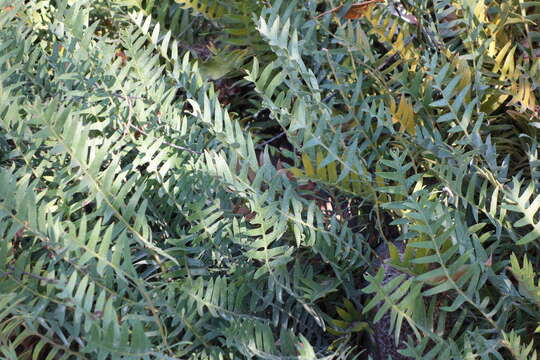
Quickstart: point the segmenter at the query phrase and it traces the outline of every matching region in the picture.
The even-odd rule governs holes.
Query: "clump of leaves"
[[[4,358],[190,358],[195,359],[264,358],[350,359],[377,355],[357,337],[388,318],[388,327],[368,338],[389,338],[399,356],[421,359],[535,358],[539,323],[537,266],[540,216],[538,141],[539,62],[535,52],[538,30],[537,3],[455,0],[382,2],[378,1],[335,4],[330,1],[282,2],[114,2],[0,0],[0,291],[0,352]],[[218,40],[209,59],[195,58],[196,29],[207,29]],[[224,105],[223,84],[235,84],[248,91],[249,95],[231,91]],[[112,27],[96,21],[113,18]],[[261,48],[244,43],[253,37]],[[380,250],[386,246],[390,254],[385,259]],[[345,305],[334,312],[336,301]],[[238,104],[250,103],[246,112]]]

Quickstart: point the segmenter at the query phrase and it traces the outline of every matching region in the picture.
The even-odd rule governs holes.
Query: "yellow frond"
[[[338,182],[337,181],[338,177],[337,172],[337,166],[336,161],[332,161],[328,166],[327,168],[328,172],[328,180],[332,183]]]
[[[400,101],[397,111],[395,111],[395,105],[393,110],[391,109],[394,123],[399,123],[401,131],[405,131],[413,135],[415,134],[415,121],[414,110],[412,105],[404,95],[402,95]]]
[[[538,103],[533,89],[529,81],[525,78],[521,77],[519,81],[513,83],[510,91],[513,97],[509,104],[510,105],[520,105],[520,112],[523,112],[527,110],[534,111],[536,110],[537,103]]]
[[[192,9],[206,17],[210,19],[217,19],[223,16],[225,12],[225,8],[215,1],[209,0],[174,0],[178,3],[184,8]]]
[[[454,60],[454,65],[456,68],[458,74],[462,76],[457,86],[458,89],[461,90],[472,82],[472,74],[471,69],[467,61],[459,57],[455,57]]]
[[[315,172],[314,167],[308,154],[307,153],[303,153],[302,156],[302,160],[306,175],[306,176],[310,177],[314,177],[315,176]]]
[[[477,0],[476,6],[475,6],[474,10],[474,14],[477,19],[481,22],[484,23],[488,22],[487,15],[487,8],[484,1],[482,0]]]
[[[316,161],[317,173],[317,177],[321,179],[325,179],[327,178],[326,169],[325,167],[321,167],[320,165],[324,159],[324,156],[322,152],[320,151],[318,151],[316,155]]]

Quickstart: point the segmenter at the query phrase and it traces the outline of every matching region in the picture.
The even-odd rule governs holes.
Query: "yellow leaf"
[[[501,64],[503,61],[508,51],[512,44],[511,42],[507,42],[505,46],[502,48],[500,50],[497,55],[498,56],[494,59],[495,63],[495,66],[493,70],[493,72],[497,72],[501,69],[502,65]]]
[[[389,256],[392,262],[393,262],[396,264],[401,264],[401,259],[398,248],[392,243],[388,242],[387,244],[389,252]]]
[[[322,152],[320,151],[318,151],[316,156],[317,156],[316,160],[317,172],[317,176],[319,179],[326,180],[327,178],[326,173],[326,169],[325,167],[321,167],[320,165],[324,159],[324,156]]]
[[[315,171],[312,163],[309,157],[310,156],[305,153],[303,154],[302,155],[302,161],[304,166],[305,172],[308,177],[314,177],[315,175]]]
[[[396,104],[394,99],[392,98],[394,97],[390,97],[390,101],[389,108],[390,106],[390,111],[393,115],[396,111]],[[395,120],[394,123],[396,122]],[[393,119],[394,121],[394,118]]]
[[[222,17],[226,10],[225,8],[218,3],[209,4],[209,3],[204,1],[200,2],[199,0],[175,0],[182,8],[187,9],[192,9],[197,12],[210,19],[217,19]]]
[[[351,172],[351,174],[350,174],[353,192],[358,195],[359,194],[361,193],[361,184],[359,175],[355,172]]]
[[[296,177],[300,177],[304,176],[304,172],[301,170],[297,168],[289,168],[288,170],[296,179]]]
[[[341,186],[346,190],[350,191],[351,190],[350,175],[350,174],[351,173],[347,174],[341,182]]]
[[[484,23],[488,22],[487,19],[486,14],[487,8],[483,0],[479,0],[481,1],[477,1],[476,8],[475,6],[474,13],[475,17],[481,22]]]
[[[511,47],[513,42],[508,41],[504,47],[500,51],[497,56],[494,60],[495,65],[492,71],[496,73],[499,72],[500,74],[499,80],[503,81],[507,79],[517,79],[518,74],[517,73],[515,65],[514,55],[518,45]]]
[[[528,80],[522,77],[518,83],[513,82],[510,93],[511,92],[513,96],[512,100],[511,100],[508,105],[520,104],[520,112],[524,112],[527,110],[535,111],[537,106],[536,97],[532,88]]]
[[[471,79],[472,75],[470,67],[467,62],[467,61],[459,57],[455,57],[454,63],[455,63],[456,68],[457,72],[461,75],[461,78],[457,86],[458,90],[462,90],[467,85],[471,84]]]
[[[375,177],[375,181],[377,185],[377,186],[381,187],[385,186],[384,178],[380,176],[376,175]],[[379,164],[377,162],[376,166],[375,173],[381,172],[382,170]]]
[[[392,111],[392,105],[391,110],[393,114],[393,123],[399,123],[402,131],[406,131],[414,136],[415,132],[414,110],[412,105],[404,95],[402,95],[400,101],[397,111]]]
[[[491,41],[488,47],[487,55],[490,57],[494,57],[496,55],[497,51],[496,47],[496,43],[495,41]]]
[[[487,114],[491,114],[496,110],[508,99],[509,95],[505,94],[500,90],[495,89],[491,89],[487,91],[486,96],[481,105],[481,111]]]
[[[337,168],[336,161],[332,161],[327,167],[328,177],[329,182],[334,183],[336,183],[338,178],[337,173]]]

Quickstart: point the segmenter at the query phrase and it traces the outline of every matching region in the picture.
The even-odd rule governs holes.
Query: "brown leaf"
[[[128,59],[126,54],[121,50],[118,50],[115,54],[116,57],[121,59],[121,65],[125,65]]]
[[[279,159],[278,160],[276,164],[276,169],[279,174],[283,174],[290,180],[294,180],[294,175],[283,166],[284,162]]]
[[[239,215],[243,217],[248,221],[252,220],[256,215],[256,214],[246,207],[241,205],[238,205],[234,207],[233,212],[237,215]]]
[[[369,0],[362,2],[353,4],[344,16],[347,19],[357,19],[364,15],[366,10],[372,5],[379,2],[383,2],[385,0]],[[334,13],[342,9],[343,5],[341,5],[320,14],[315,18],[320,18],[327,14]]]
[[[344,16],[344,18],[349,19],[357,19],[363,16],[366,12],[369,7],[379,2],[383,2],[385,0],[368,0],[370,1],[366,1],[359,3],[353,4],[351,7]]]
[[[493,263],[493,254],[490,254],[489,258],[487,260],[484,264],[486,267],[491,267]]]
[[[440,275],[442,276],[435,276],[424,281],[427,283],[434,286],[434,285],[438,285],[443,283],[450,279],[445,275]],[[469,269],[469,265],[465,264],[460,267],[451,277],[453,281],[457,282],[463,275],[467,273]]]

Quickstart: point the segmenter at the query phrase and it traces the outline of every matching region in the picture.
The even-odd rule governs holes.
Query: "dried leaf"
[[[357,19],[365,15],[365,14],[369,7],[374,5],[377,3],[385,1],[383,0],[371,0],[363,2],[354,4],[351,7],[344,16],[344,18],[349,19]]]
[[[344,18],[349,19],[357,19],[365,15],[366,12],[370,6],[375,4],[379,2],[383,2],[385,0],[369,0],[359,3],[353,4],[344,16]],[[337,12],[343,8],[343,5],[341,5],[320,14],[315,18],[320,18],[328,14]]]
[[[122,50],[118,50],[115,54],[116,57],[121,59],[121,65],[125,65],[127,63],[128,59],[127,55]]]
[[[430,278],[425,280],[425,282],[433,286],[441,284],[449,280],[447,276],[443,275],[439,276],[434,276]],[[459,281],[460,278],[467,273],[469,269],[469,265],[465,264],[460,267],[451,277],[453,281]]]
[[[233,208],[233,213],[240,216],[244,217],[246,221],[249,221],[253,219],[256,215],[256,214],[246,207],[241,205],[238,205]]]
[[[493,254],[490,254],[489,258],[487,260],[484,264],[486,267],[491,267],[493,263]]]

